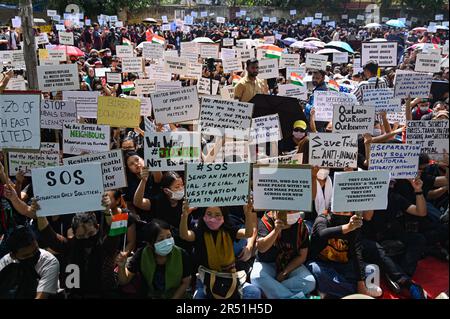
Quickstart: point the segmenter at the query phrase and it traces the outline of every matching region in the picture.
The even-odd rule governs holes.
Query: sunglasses
[[[306,131],[300,128],[296,128],[292,131],[297,132],[306,132]]]

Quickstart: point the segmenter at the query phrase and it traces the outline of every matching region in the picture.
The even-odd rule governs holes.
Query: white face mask
[[[420,111],[423,112],[427,112],[429,108],[428,106],[424,107],[420,107]]]
[[[330,171],[327,169],[319,169],[318,173],[317,174],[317,179],[321,180],[325,180],[329,175]]]
[[[299,212],[295,213],[293,213],[287,214],[287,223],[288,225],[292,225],[296,223],[301,216],[301,213]]]
[[[169,188],[168,190],[171,194],[171,199],[176,200],[178,201],[183,199],[184,195],[184,190],[176,191],[171,191]]]
[[[378,129],[374,128],[372,136],[380,136],[382,133],[381,129]]]

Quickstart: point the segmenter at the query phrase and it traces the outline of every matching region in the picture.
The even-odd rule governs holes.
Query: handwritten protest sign
[[[101,153],[84,155],[67,158],[63,159],[64,165],[70,166],[78,164],[87,163],[100,162],[101,164],[103,179],[103,185],[105,190],[110,190],[122,188],[127,186],[126,174],[125,170],[123,157],[122,150],[118,149],[107,152]]]
[[[107,72],[111,72],[111,68],[96,68],[94,69],[95,73],[95,76],[100,78],[105,77]]]
[[[91,211],[101,210],[105,209],[101,206],[101,199],[104,191],[102,179],[101,163],[88,163],[75,165],[44,168],[37,168],[32,170],[32,179],[34,195],[38,201],[40,208],[37,212],[37,216],[41,217]]]
[[[74,46],[74,34],[71,32],[61,32],[61,30],[58,34],[59,38],[59,44],[66,45]]]
[[[239,58],[244,62],[245,62],[250,59],[255,58],[255,50],[253,49],[238,49],[240,48],[236,49],[237,55],[238,59]]]
[[[122,73],[139,73],[143,72],[143,58],[139,57],[123,57],[122,60]]]
[[[387,118],[389,123],[392,124],[397,123],[400,125],[406,125],[406,120],[405,107],[403,104],[402,109],[402,111],[398,112],[393,112],[387,113]]]
[[[217,99],[208,97],[202,97],[201,103],[200,124],[202,133],[212,135],[223,135],[228,130],[233,130],[233,132],[239,135],[241,139],[247,139],[252,117],[254,103],[246,103],[242,102]],[[222,119],[219,121],[216,119]]]
[[[135,91],[136,95],[141,95],[153,93],[156,91],[156,84],[154,80],[146,79],[137,79],[134,81],[135,87]]]
[[[232,59],[228,59],[222,60],[223,68],[223,72],[225,73],[240,72],[243,70],[242,66],[242,62],[240,59],[234,58]]]
[[[88,118],[97,118],[97,112],[98,98],[100,95],[100,91],[63,91],[63,100],[71,101],[76,103],[77,113],[77,117]]]
[[[40,145],[40,108],[41,98],[40,94],[29,94],[25,91],[18,94],[0,94],[0,149],[10,148],[17,149],[39,149]]]
[[[113,127],[119,127],[132,128],[139,127],[140,119],[140,101],[135,99],[128,99],[120,98],[109,96],[100,96],[98,98],[97,123],[100,125],[109,125]]]
[[[328,58],[326,55],[315,54],[311,53],[307,53],[306,56],[306,68],[310,69],[321,70],[326,70],[326,69]]]
[[[312,195],[312,176],[310,167],[294,166],[283,166],[279,167],[273,166],[253,166],[253,186],[254,208],[258,210],[302,211],[311,211]]]
[[[217,80],[212,80],[210,83],[210,79],[204,78],[203,77],[199,79],[197,83],[197,89],[199,94],[204,94],[209,95],[211,92],[211,95],[216,95],[219,87],[220,82]],[[211,86],[211,82],[212,84],[212,89]],[[209,90],[213,89],[212,90],[212,91]]]
[[[415,178],[417,174],[419,157],[421,148],[420,145],[396,144],[378,144],[371,144],[370,149],[369,170],[381,171],[389,171],[392,178],[403,179]]]
[[[106,78],[106,82],[110,84],[122,84],[123,81],[122,77],[122,73],[118,72],[106,72],[105,74]]]
[[[386,112],[396,112],[401,111],[401,99],[398,97],[394,97],[394,90],[389,88],[377,88],[379,89],[367,90],[363,90],[363,105],[372,106],[375,108],[375,113]]]
[[[299,54],[288,54],[282,53],[279,66],[280,69],[283,69],[288,67],[297,68],[299,67],[300,62],[299,58],[300,58]]]
[[[250,144],[258,144],[262,143],[278,141],[282,139],[281,127],[279,117],[277,113],[272,115],[264,116],[263,117],[253,118],[251,123],[250,138]]]
[[[195,42],[181,42],[181,53],[196,53],[198,56],[199,52],[199,44]]]
[[[39,49],[39,60],[42,62],[48,60],[61,62],[59,61],[66,61],[67,57],[66,56],[66,52],[63,50],[55,50]]]
[[[279,76],[278,65],[278,59],[262,59],[264,60],[259,60],[259,72],[258,77],[262,79],[267,79],[276,78]]]
[[[390,176],[389,171],[360,171],[356,172],[336,172],[334,176],[334,183],[332,200],[331,205],[331,211],[336,212],[360,211],[375,210],[383,210],[387,208],[388,200],[388,195]]]
[[[41,128],[56,129],[63,129],[63,122],[77,122],[77,117],[76,106],[75,102],[70,101],[50,100],[44,100],[41,104],[41,113],[40,111],[41,119]]]
[[[192,163],[186,163],[186,199],[190,207],[232,206],[243,205],[247,203],[249,191],[250,167],[250,163],[218,163],[214,164]]]
[[[116,56],[120,58],[129,57],[134,57],[134,53],[133,46],[129,45],[116,45]]]
[[[346,134],[324,133],[311,133],[309,137],[310,140],[309,145],[309,164],[313,166],[326,167],[344,168],[348,167],[355,168],[357,167],[357,161],[358,147],[357,134]]]
[[[395,86],[394,97],[403,98],[407,98],[409,94],[411,98],[428,98],[430,93],[433,75],[428,73],[421,73],[409,71],[397,70],[395,77]]]
[[[82,153],[96,153],[109,151],[110,147],[110,127],[105,125],[80,124],[72,123],[64,123],[63,130],[63,153],[68,154],[80,155]]]
[[[39,89],[44,92],[64,91],[75,90],[79,90],[80,87],[77,64],[61,64],[63,65],[45,66],[37,66],[37,73],[38,77]]]
[[[316,121],[331,121],[333,117],[334,107],[336,105],[350,105],[357,104],[356,96],[352,94],[348,94],[340,92],[328,91],[314,91],[314,106],[316,114],[315,117]]]
[[[287,80],[291,80],[291,77],[292,73],[296,73],[303,76],[306,74],[306,67],[304,66],[300,66],[295,68],[291,67],[287,67],[286,70],[286,78]]]
[[[156,123],[160,124],[177,123],[198,119],[200,110],[197,91],[196,87],[185,87],[176,90],[152,93],[151,97]]]
[[[177,89],[181,89],[182,86],[181,81],[159,81],[157,82],[156,83],[156,92],[167,91],[169,91]]]
[[[299,165],[303,163],[303,153],[294,153],[296,154],[282,155],[284,156],[274,157],[264,157],[257,158],[256,163],[265,165],[272,164],[296,165]]]
[[[369,61],[373,61],[377,62],[380,67],[388,67],[397,66],[397,42],[366,42],[362,43],[361,64],[363,66]]]
[[[222,162],[248,162],[250,158],[249,157],[250,152],[249,145],[248,141],[229,141],[224,143],[223,147],[223,157]],[[221,162],[220,159],[218,161],[218,157],[222,157],[217,155],[214,162]],[[221,154],[222,156],[222,153],[218,153]]]
[[[41,33],[41,34],[35,37],[35,41],[37,45],[43,45],[49,43],[49,41],[47,33]]]
[[[222,46],[225,47],[229,47],[234,45],[234,38],[223,38],[222,41]]]
[[[151,80],[156,82],[161,81],[167,82],[171,81],[171,73],[165,72],[164,65],[151,64],[151,65],[145,68],[146,72]]]
[[[131,96],[126,98],[135,99],[136,99],[140,101],[140,115],[145,117],[147,116],[151,116],[152,112],[152,107],[151,100],[150,98],[146,98],[142,96],[135,97],[133,96]]]
[[[219,57],[219,46],[214,44],[201,44],[200,47],[200,56],[203,58],[213,58],[218,59]]]
[[[434,154],[443,154],[449,152],[448,140],[449,138],[449,120],[422,120],[418,121],[407,121],[406,124],[407,127],[406,132],[406,144],[421,145],[421,153],[429,154],[431,158]]]
[[[305,86],[296,85],[292,84],[279,84],[278,87],[278,95],[281,96],[292,97],[305,101],[307,100],[307,90]]]
[[[349,52],[334,52],[333,55],[333,63],[341,64],[348,63],[348,58],[349,60],[348,53]]]
[[[41,143],[39,152],[8,152],[9,162],[9,176],[15,176],[18,171],[25,172],[25,176],[31,176],[31,169],[35,168],[53,166],[58,166],[60,162],[59,143]]]
[[[144,42],[143,43],[142,52],[142,56],[147,59],[151,59],[156,60],[161,59],[163,58],[164,46],[158,43]]]
[[[334,110],[332,123],[333,125],[333,133],[344,133],[342,134],[355,133],[360,134],[371,133],[373,132],[375,117],[375,111],[374,107],[362,105],[352,104],[345,104],[339,105],[339,104],[334,106]]]
[[[441,67],[441,59],[440,55],[432,54],[430,54],[418,53],[416,58],[415,69],[416,72],[421,72],[436,73],[440,71]]]
[[[200,160],[201,148],[201,142],[200,133],[196,132],[146,132],[144,144],[144,154],[146,165],[150,171],[184,171],[186,162],[197,162]]]
[[[220,58],[223,60],[229,60],[236,59],[236,55],[237,55],[236,49],[234,49],[222,48],[220,54]]]
[[[184,75],[188,72],[188,61],[185,59],[177,57],[165,57],[165,59],[164,70],[169,73]]]
[[[226,86],[222,87],[220,91],[221,95],[221,98],[225,100],[234,100],[234,87],[230,85],[231,86]]]
[[[185,78],[189,78],[193,79],[198,80],[202,78],[202,73],[203,65],[199,63],[194,63],[196,64],[190,64],[189,63],[187,75],[186,73]]]

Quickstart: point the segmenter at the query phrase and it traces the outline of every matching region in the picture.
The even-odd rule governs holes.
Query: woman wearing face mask
[[[126,266],[127,258],[126,253],[121,253],[117,258],[117,263],[119,266],[119,271],[118,276],[120,285],[126,285],[139,273],[143,279],[142,281],[143,285],[141,293],[149,298],[156,299],[177,299],[186,298],[186,291],[189,286],[191,277],[191,265],[188,254],[182,249],[176,246],[170,230],[170,225],[161,220],[154,219],[152,222],[145,226],[143,230],[147,244],[144,248],[139,249]]]
[[[286,213],[274,212],[266,212],[258,223],[258,232],[259,238],[257,242],[258,254],[251,275],[251,282],[261,289],[268,299],[292,299],[305,298],[305,296],[315,289],[315,279],[304,264],[307,257],[309,245],[309,234],[306,226],[300,216],[300,212],[290,212]]]
[[[316,167],[312,170],[313,176],[313,183],[316,182],[316,188],[313,188],[313,195],[315,190],[315,195],[313,203],[314,207],[312,216],[306,216],[308,221],[314,221],[319,214],[324,211],[328,210],[331,206],[331,200],[333,188],[332,180],[329,176],[330,170],[326,168],[320,168]]]
[[[433,112],[430,108],[430,104],[429,99],[420,98],[417,98],[411,102],[411,108],[417,107],[412,111],[412,119],[415,120],[421,120],[423,116]]]
[[[356,293],[368,295],[374,297],[380,296],[383,293],[379,287],[375,287],[367,288],[365,284],[366,271],[362,256],[361,228],[363,219],[361,215],[355,215],[351,212],[341,212],[339,213],[328,210],[318,216],[314,224],[311,239],[311,247],[307,266],[314,276],[317,282],[317,287],[320,293],[330,297],[339,298]]]
[[[228,211],[226,207],[210,207],[206,208],[200,218],[197,226],[192,230],[188,230],[188,218],[194,209],[188,207],[187,202],[183,206],[183,212],[181,216],[180,229],[180,234],[181,238],[189,242],[193,242],[195,246],[195,254],[196,264],[221,273],[232,273],[236,272],[235,257],[233,246],[233,242],[242,239],[251,237],[256,223],[256,216],[253,212],[253,205],[251,204],[244,206],[245,222],[245,228],[239,228],[235,226],[231,226],[228,220]],[[243,299],[260,299],[260,290],[253,285],[246,283],[242,286]],[[197,279],[196,291],[194,295],[194,299],[206,299],[207,295],[204,290],[204,285],[200,279]]]
[[[302,120],[294,121],[293,128],[293,132],[291,137],[283,140],[279,142],[279,149],[280,155],[285,155],[293,152],[293,151],[297,150],[297,153],[303,153],[303,164],[307,163],[309,155],[309,140],[307,136],[307,126],[306,122]]]

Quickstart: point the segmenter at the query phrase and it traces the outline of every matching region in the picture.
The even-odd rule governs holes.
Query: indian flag
[[[158,34],[154,34],[152,37],[152,38],[151,42],[154,43],[158,43],[162,45],[166,44],[165,43],[165,38],[157,35]]]
[[[127,231],[127,227],[128,215],[127,213],[123,213],[121,214],[113,215],[112,218],[112,222],[110,227],[109,236],[118,236],[126,233]]]
[[[128,45],[132,46],[132,42],[128,39],[127,38],[123,38],[122,43],[123,41],[123,45]]]
[[[242,78],[238,75],[233,75],[232,80],[232,85],[235,86],[236,86],[241,79]]]
[[[122,83],[121,87],[123,92],[130,92],[134,90],[135,88],[134,83],[132,81],[128,81],[123,83]]]
[[[334,80],[329,80],[328,86],[330,90],[338,92],[340,91],[340,87],[338,83]]]
[[[300,86],[304,86],[303,77],[297,73],[295,72],[291,72],[290,76],[292,84],[298,85]]]
[[[283,49],[278,47],[274,45],[269,45],[265,46],[261,46],[262,49],[266,50],[265,55],[266,58],[270,58],[279,59],[281,58]]]

